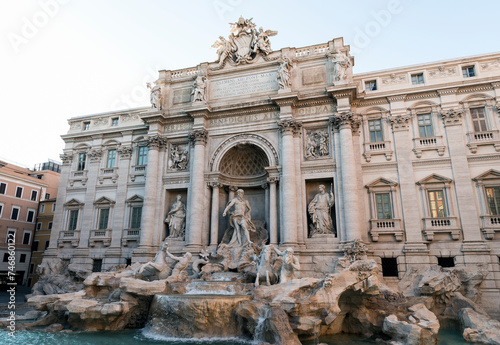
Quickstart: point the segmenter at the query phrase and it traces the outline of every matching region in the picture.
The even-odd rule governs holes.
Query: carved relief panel
[[[327,127],[323,127],[319,128],[306,128],[304,138],[304,155],[306,160],[320,159],[330,157],[330,142],[329,135]]]
[[[169,143],[168,148],[168,161],[167,166],[168,170],[173,171],[188,171],[189,155],[189,150],[188,143],[184,142],[178,142],[176,143]]]

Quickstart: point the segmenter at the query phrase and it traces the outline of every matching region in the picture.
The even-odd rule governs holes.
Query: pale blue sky
[[[49,158],[58,160],[64,145],[60,136],[68,131],[67,121],[70,117],[149,105],[145,82],[155,80],[158,69],[176,69],[194,66],[201,62],[216,60],[215,48],[210,48],[219,35],[228,36],[230,22],[236,21],[240,15],[252,19],[257,25],[280,32],[271,41],[273,49],[314,45],[342,36],[355,57],[354,74],[394,67],[500,51],[498,33],[499,1],[429,1],[425,0],[317,1],[210,0],[204,1],[116,0],[0,0],[0,83],[1,87],[0,144],[0,159],[7,159],[30,167]]]

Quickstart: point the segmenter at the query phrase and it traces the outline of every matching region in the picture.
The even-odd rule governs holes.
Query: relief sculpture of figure
[[[159,85],[155,85],[153,88],[150,83],[147,83],[147,87],[151,90],[150,97],[150,101],[153,108],[156,108],[160,110],[162,109],[162,103],[161,88]]]
[[[290,59],[286,57],[282,58],[282,62],[279,67],[277,76],[279,87],[280,89],[284,89],[291,88],[291,75],[292,63]]]
[[[171,206],[170,211],[169,211],[165,220],[169,227],[169,235],[167,238],[184,238],[185,220],[186,217],[185,206],[181,201],[182,197],[179,193],[176,198],[176,202]]]
[[[183,150],[179,148],[179,145],[173,145],[171,149],[170,154],[171,163],[169,168],[171,169],[178,170],[186,170],[187,168],[187,150]]]
[[[325,191],[325,186],[320,184],[319,189],[320,192],[316,194],[308,206],[308,211],[311,217],[313,223],[312,228],[311,235],[318,234],[333,234],[333,226],[330,209],[334,204],[334,196],[332,190],[328,195]]]
[[[252,244],[252,241],[250,239],[249,231],[255,231],[255,227],[251,220],[251,208],[249,203],[244,197],[244,191],[241,189],[237,189],[237,197],[233,198],[227,205],[223,213],[224,218],[228,212],[234,205],[234,210],[230,216],[230,223],[234,230],[232,238],[229,244],[237,243],[238,245],[243,246],[246,240],[246,245]]]
[[[198,76],[195,80],[193,85],[193,89],[191,93],[192,96],[193,94],[193,102],[204,102],[206,99],[205,93],[206,89],[206,78],[202,76]]]
[[[275,252],[280,256],[283,256],[283,258],[280,275],[280,284],[288,282],[293,279],[297,279],[296,271],[300,271],[300,264],[298,258],[295,257],[293,248],[290,247],[281,252],[275,247],[274,248]]]

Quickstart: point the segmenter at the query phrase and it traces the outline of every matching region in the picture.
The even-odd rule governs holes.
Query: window
[[[398,277],[398,275],[397,258],[383,258],[381,259],[382,263],[382,272],[384,277]]]
[[[393,219],[392,215],[390,199],[390,194],[388,193],[378,193],[376,194],[375,194],[377,213],[377,219]]]
[[[126,266],[131,266],[132,264],[132,259],[130,258],[126,258]]]
[[[50,230],[52,229],[53,222],[48,222],[48,226],[47,229]]]
[[[372,91],[377,90],[377,87],[376,80],[371,80],[373,81],[366,81],[365,84],[365,90],[368,91]]]
[[[109,213],[110,209],[108,208],[101,208],[99,214],[99,220],[98,229],[107,229],[108,225],[109,217]]]
[[[87,122],[83,122],[83,130],[86,131],[90,129],[90,123],[88,120]]]
[[[23,189],[22,187],[18,187],[16,188],[16,192],[15,196],[18,198],[22,198]]]
[[[483,132],[488,131],[485,115],[485,109],[483,108],[471,108],[470,111],[473,124],[474,132]]]
[[[36,230],[41,230],[42,224],[43,223],[38,222],[36,226]]]
[[[18,220],[19,215],[20,211],[20,208],[15,206],[12,207],[11,215],[10,219],[13,220]]]
[[[45,198],[46,200],[50,199],[50,194],[48,193],[45,194]]]
[[[0,203],[0,218],[1,218],[3,211],[4,204]]]
[[[32,246],[32,250],[33,252],[38,251],[39,245],[39,241],[33,241]]]
[[[55,212],[56,204],[54,204],[56,203],[52,204],[52,212]]]
[[[45,204],[42,204],[40,207],[40,213],[44,213],[45,211]]]
[[[489,215],[500,215],[500,189],[499,185],[494,187],[487,187],[485,188],[487,200],[487,202],[489,210]]]
[[[381,122],[380,118],[379,120],[372,120],[368,121],[370,136],[370,141],[373,142],[378,142],[383,141]]]
[[[35,214],[35,210],[31,209],[28,209],[26,221],[31,223],[34,222]]]
[[[431,114],[424,114],[416,116],[418,120],[419,132],[420,138],[430,137],[434,136],[431,119]]]
[[[419,73],[421,74],[417,74],[411,75],[412,85],[424,84],[424,82],[423,73]]]
[[[6,185],[7,187],[6,183],[0,183],[0,194],[5,194],[6,190]]]
[[[430,190],[432,191],[428,191],[429,205],[431,216],[433,218],[447,217],[447,215],[445,207],[444,195],[443,190]]]
[[[116,154],[116,149],[110,149],[109,151],[108,149],[107,162],[106,167],[108,168],[112,168],[115,166]]]
[[[69,230],[76,230],[78,221],[78,216],[79,210],[70,210],[69,214],[68,229]]]
[[[45,244],[44,250],[45,250],[49,247],[50,241],[51,240],[47,240],[46,239]]]
[[[102,268],[102,259],[94,259],[93,262],[92,272],[101,272]]]
[[[141,227],[142,207],[138,206],[140,207],[132,207],[131,217],[131,221],[130,228],[134,229],[138,229]]]
[[[20,254],[20,258],[19,262],[21,263],[25,263],[26,261],[26,254]]]
[[[79,153],[78,156],[78,162],[77,169],[78,171],[82,171],[85,170],[86,157],[86,153]]]
[[[8,255],[8,253],[4,253],[3,262],[8,262],[9,253]]]
[[[474,66],[465,66],[467,67],[462,67],[463,77],[465,78],[474,77],[475,75],[475,71]]]
[[[29,274],[33,274],[34,272],[34,263],[31,263],[29,269]]]
[[[111,122],[111,126],[118,126],[119,120],[119,118],[112,118]]]
[[[24,232],[23,236],[23,240],[22,244],[24,245],[28,245],[30,244],[31,236],[31,232]]]
[[[31,195],[31,201],[37,201],[38,193],[38,191],[34,190],[32,190]]]
[[[9,243],[9,239],[15,239],[16,231],[15,229],[8,229],[6,240],[6,243]]]
[[[146,146],[139,146],[138,149],[137,165],[146,165],[147,161],[147,157],[148,147]]]
[[[438,265],[444,268],[455,267],[454,257],[438,257]]]

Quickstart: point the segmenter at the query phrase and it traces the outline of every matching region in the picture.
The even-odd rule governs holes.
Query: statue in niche
[[[206,98],[205,94],[206,88],[206,78],[202,76],[197,76],[197,77],[194,82],[193,87],[193,91],[192,89],[191,95],[193,95],[193,103],[196,102],[205,102]]]
[[[234,229],[233,235],[229,245],[237,244],[240,246],[253,244],[250,238],[249,231],[256,231],[255,227],[251,220],[251,208],[249,203],[244,197],[244,191],[241,189],[237,189],[237,196],[230,201],[227,205],[223,213],[224,218],[226,216],[228,211],[234,206],[234,211],[230,215],[230,224]]]
[[[339,81],[346,80],[347,78],[347,73],[348,69],[352,67],[351,60],[349,56],[348,56],[344,53],[340,51],[336,51],[334,54],[333,59],[334,64],[335,81]]]
[[[328,134],[326,130],[316,130],[314,131],[308,131],[306,137],[305,157],[308,159],[324,157],[329,155]]]
[[[181,201],[183,197],[179,194],[176,198],[176,202],[172,205],[169,211],[165,220],[169,227],[169,236],[166,238],[171,238],[184,239],[185,225],[186,212],[185,211],[185,204]]]
[[[172,145],[172,147],[170,153],[170,157],[171,163],[169,168],[173,170],[186,170],[187,168],[188,161],[187,154],[188,156],[188,152],[187,150],[183,150],[179,145]]]
[[[280,65],[278,70],[278,74],[277,77],[280,90],[281,89],[287,89],[291,88],[291,74],[292,64],[291,60],[287,57],[283,57]]]
[[[277,255],[278,255],[283,257],[280,275],[280,284],[285,283],[297,278],[296,271],[300,271],[300,264],[298,258],[295,257],[293,248],[290,247],[281,252],[275,247],[273,247]]]
[[[186,252],[184,255],[179,257],[175,256],[169,252],[167,246],[165,252],[169,258],[173,259],[173,260],[177,261],[170,275],[167,279],[168,282],[177,282],[184,281],[188,278],[187,271],[191,263],[192,254],[190,252]]]
[[[325,186],[320,184],[319,189],[319,193],[316,194],[308,206],[308,211],[311,217],[312,221],[310,236],[318,234],[333,234],[334,232],[330,209],[334,204],[334,196],[332,190],[328,195],[325,191]]]
[[[152,107],[157,109],[160,110],[162,109],[162,101],[161,88],[159,85],[155,85],[153,88],[150,83],[147,83],[147,87],[151,90],[150,96],[150,100]]]

